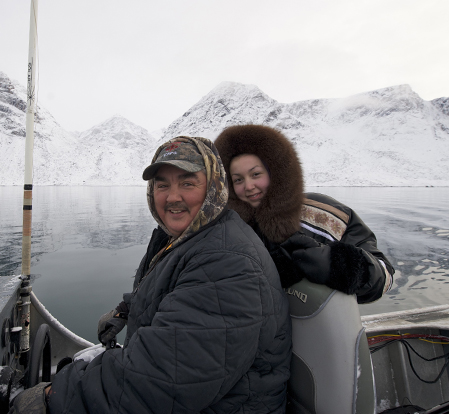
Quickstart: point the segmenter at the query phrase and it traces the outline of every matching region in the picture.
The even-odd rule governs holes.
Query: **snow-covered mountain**
[[[169,139],[180,135],[201,136],[213,139],[227,126],[238,124],[265,124],[283,131],[293,142],[302,161],[307,186],[342,186],[349,185],[374,186],[449,186],[449,98],[441,98],[425,102],[406,84],[364,93],[341,99],[319,99],[284,104],[272,99],[255,86],[224,81],[168,127],[151,135],[144,129],[118,115],[78,135],[64,131],[47,111],[39,106],[36,117],[35,162],[34,184],[136,185],[141,183],[141,172],[149,162],[158,145]],[[25,90],[0,72],[0,184],[5,185],[21,185],[23,181],[23,163],[25,126]]]
[[[111,118],[82,133],[71,133],[64,130],[45,109],[38,105],[35,118],[34,163],[34,175],[33,184],[39,185],[134,185],[143,183],[141,176],[143,170],[151,161],[154,151],[157,147],[156,139],[143,128],[118,115]],[[9,79],[4,73],[0,72],[0,185],[22,185],[24,178],[26,89]]]
[[[2,185],[23,184],[24,176],[25,130],[26,90],[21,86],[8,78],[0,71],[0,181]],[[64,182],[70,183],[71,173],[69,166],[60,161],[67,159],[65,153],[67,148],[76,147],[76,138],[61,128],[48,111],[38,105],[35,118],[34,167],[34,174],[39,176],[39,183],[53,184],[55,176],[60,184]]]
[[[143,183],[142,178],[143,169],[150,163],[156,148],[156,139],[151,136],[146,129],[136,125],[119,115],[115,116],[80,134],[78,141],[78,152],[84,166],[83,171],[83,182],[92,185],[134,185]]]
[[[307,185],[334,186],[449,186],[449,98],[440,98],[429,102],[423,100],[406,84],[373,91],[339,99],[321,99],[296,102],[288,104],[279,103],[268,96],[255,86],[224,82],[219,85],[166,129],[163,139],[183,134],[204,136],[213,139],[227,126],[246,123],[264,124],[281,130],[293,141],[303,164]]]

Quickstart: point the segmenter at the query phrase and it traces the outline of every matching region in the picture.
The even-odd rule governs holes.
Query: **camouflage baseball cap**
[[[161,150],[156,160],[149,166],[145,169],[142,176],[145,181],[154,178],[158,169],[163,165],[172,165],[188,172],[197,172],[205,169],[205,164],[202,156],[198,150],[197,147],[189,143],[183,142],[171,142]]]

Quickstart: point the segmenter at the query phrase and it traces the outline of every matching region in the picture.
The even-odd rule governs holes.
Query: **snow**
[[[4,399],[7,394],[8,388],[8,384],[6,383],[4,384],[0,384],[0,394]],[[0,376],[1,378],[2,372],[3,370],[8,368],[5,366],[0,366]]]
[[[377,412],[380,413],[392,407],[392,406],[389,400],[387,399],[382,399],[378,405],[377,406]]]
[[[12,386],[11,391],[10,397],[10,401],[11,401],[18,395],[26,389],[22,386]]]
[[[16,276],[2,276],[0,280],[0,309],[3,309],[4,307],[15,293],[16,289],[20,284],[22,280],[20,275]]]
[[[227,126],[238,124],[264,124],[281,130],[293,142],[302,161],[307,186],[449,186],[449,97],[424,102],[408,85],[398,85],[339,99],[317,99],[284,104],[272,99],[256,86],[230,82],[222,82],[171,124],[151,133],[121,116],[116,115],[84,132],[75,133],[64,131],[48,111],[38,105],[35,126],[34,185],[144,185],[141,175],[144,168],[150,163],[155,150],[163,142],[179,135],[198,136],[214,139]],[[4,185],[22,185],[25,132],[25,89],[0,71],[0,182]]]

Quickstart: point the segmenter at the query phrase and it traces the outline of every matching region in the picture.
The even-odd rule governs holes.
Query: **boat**
[[[360,318],[370,350],[375,388],[375,413],[449,413],[449,305],[441,305],[395,312],[364,316]],[[0,316],[2,323],[0,355],[2,363],[0,369],[0,412],[7,412],[10,398],[15,396],[21,389],[31,387],[42,381],[50,381],[61,365],[61,361],[72,360],[76,353],[98,346],[80,337],[62,325],[49,313],[31,291],[30,298],[30,353],[26,364],[20,357],[21,309],[23,302],[22,276],[0,276]],[[388,411],[400,408],[408,409],[416,406],[415,411]],[[353,414],[368,412],[354,409]],[[338,344],[334,342],[329,345],[337,349]],[[324,339],[325,335],[319,332],[320,337]],[[341,293],[334,291],[336,296]]]
[[[427,408],[426,413],[449,413],[449,311],[449,305],[440,305],[395,312],[364,316],[361,320],[366,332],[372,360],[377,402],[377,412],[382,412],[388,409],[406,405]]]
[[[93,347],[95,345],[77,335],[58,322],[32,292],[23,287],[24,278],[20,276],[0,276],[0,309],[1,333],[0,356],[1,361],[0,372],[0,413],[8,413],[10,400],[21,391],[37,384],[42,381],[51,381],[52,376],[62,367],[61,362],[70,362],[77,353],[85,349]],[[22,321],[24,317],[23,308],[27,301],[30,309],[29,318],[29,350],[25,352],[21,345]]]
[[[355,295],[347,295],[323,285],[318,285],[303,279],[286,290],[292,321],[293,353],[291,367],[291,377],[288,389],[291,401],[287,407],[287,414],[330,413],[336,414],[409,413],[449,413],[449,304],[366,316],[361,317]]]
[[[352,360],[348,375],[353,377],[348,411],[354,414],[377,413],[402,413],[441,414],[449,412],[449,305],[436,306],[360,317],[355,298],[325,287],[317,288],[304,281],[298,290],[293,289],[286,294],[302,303],[313,303],[314,289],[322,290],[317,297],[318,304],[310,315],[325,315],[323,309],[335,300],[339,310],[346,309],[341,306],[342,301],[350,307],[353,324],[351,334],[358,345],[356,349],[343,341],[349,319],[332,311],[322,328],[317,326],[316,319],[306,317],[312,327],[301,327],[300,335],[313,341],[306,346],[318,361],[324,356],[312,344],[325,343],[329,349],[350,348],[349,354],[358,355],[358,349],[370,349],[364,356],[366,371],[362,374],[367,378],[368,392],[362,395],[358,382],[361,370],[357,358]],[[31,0],[30,48],[28,70],[28,92],[26,161],[24,195],[24,227],[22,267],[22,274],[17,276],[0,276],[0,314],[1,330],[0,353],[0,412],[8,412],[10,400],[22,390],[33,386],[42,381],[49,381],[68,362],[72,361],[80,352],[99,347],[75,334],[61,324],[45,308],[32,291],[30,273],[32,165],[32,140],[28,142],[28,136],[32,134],[34,111],[34,79],[35,27],[37,16],[37,0]],[[330,323],[337,327],[335,336],[327,327]],[[343,359],[339,363],[347,368],[348,362]],[[321,371],[326,375],[327,366],[320,366]],[[316,414],[329,414],[321,411]]]

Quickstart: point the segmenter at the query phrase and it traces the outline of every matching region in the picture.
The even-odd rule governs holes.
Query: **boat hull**
[[[416,405],[425,409],[429,409],[449,400],[449,380],[448,369],[445,365],[447,358],[436,359],[432,361],[426,361],[420,358],[403,343],[398,341],[391,344],[373,353],[374,345],[370,346],[376,387],[377,413],[380,413],[387,409],[409,404]],[[449,345],[444,340],[432,339],[420,340],[412,336],[449,336],[449,306],[444,305],[382,314],[365,316],[361,318],[368,338],[375,338],[384,335],[396,338],[392,335],[406,335],[406,341],[421,355],[428,359],[432,359],[445,354],[449,352]],[[441,377],[433,383],[426,383],[420,380],[413,371],[412,365],[418,375],[426,381],[434,381],[441,371]],[[387,341],[375,345],[383,345]],[[411,365],[408,354],[410,352]]]
[[[425,409],[429,409],[449,400],[449,371],[445,364],[449,359],[444,358],[427,361],[421,359],[412,352],[410,358],[414,368],[420,377],[426,380],[433,380],[441,373],[440,377],[433,383],[425,383],[418,379],[413,371],[405,345],[401,342],[396,342],[372,352],[383,341],[376,345],[370,345],[376,392],[376,412],[381,413],[385,410],[409,404],[417,405]],[[18,383],[17,375],[14,379],[13,373],[23,371],[18,352],[20,337],[20,314],[19,310],[21,278],[17,276],[1,276],[0,281],[0,319],[2,326],[0,353],[2,364],[0,368],[0,405],[7,406],[13,382]],[[380,335],[390,336],[407,334],[420,336],[428,335],[449,337],[449,305],[445,305],[360,317],[369,341]],[[65,357],[71,358],[80,351],[95,345],[80,337],[65,327],[54,318],[32,292],[31,294],[31,306],[30,345],[34,347],[39,328],[44,325],[48,326],[51,348],[51,370],[52,376],[56,371],[57,364]],[[449,345],[443,340],[434,340],[406,339],[418,353],[430,359],[449,353]]]
[[[23,298],[21,294],[22,280],[20,276],[0,276],[0,314],[1,330],[0,353],[0,413],[8,407],[10,396],[18,392],[23,388],[36,383],[42,380],[42,372],[48,371],[48,375],[52,377],[56,372],[58,363],[64,358],[71,358],[78,352],[94,345],[69,330],[55,319],[31,291],[30,297],[30,350],[24,353],[20,353],[21,320],[21,306]],[[36,374],[24,377],[27,372]],[[48,367],[43,371],[42,366]]]

